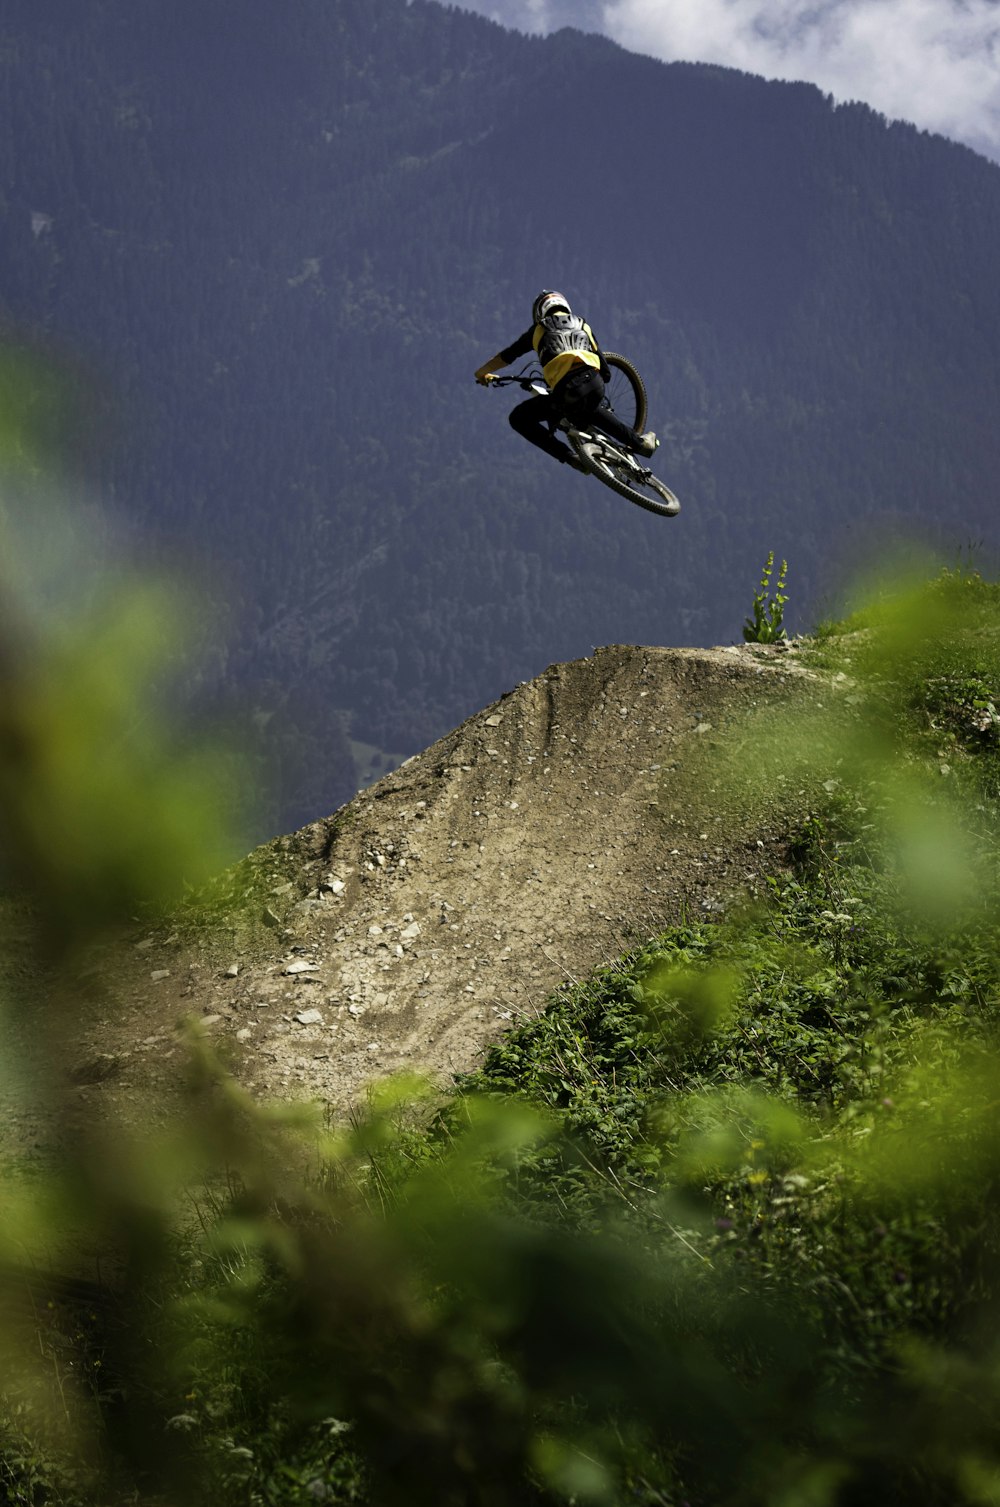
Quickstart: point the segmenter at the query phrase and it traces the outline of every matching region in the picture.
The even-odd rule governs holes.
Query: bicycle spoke
[[[641,378],[631,362],[616,353],[605,352],[605,358],[610,372],[605,385],[606,398],[615,413],[629,426],[641,430],[646,426],[646,398],[644,386]]]
[[[635,406],[634,396],[630,384],[622,372],[612,367],[610,381],[606,383],[606,395],[611,408],[627,422],[631,422],[634,416]]]

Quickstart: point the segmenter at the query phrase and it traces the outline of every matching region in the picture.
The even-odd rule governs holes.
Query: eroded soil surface
[[[373,1078],[405,1068],[442,1080],[475,1066],[485,1048],[516,1020],[540,1011],[553,988],[590,971],[686,915],[701,918],[782,865],[790,804],[784,799],[780,825],[765,802],[741,799],[739,769],[752,763],[759,711],[774,719],[822,696],[824,689],[790,650],[743,647],[700,651],[618,646],[551,669],[518,687],[329,817],[257,850],[227,878],[210,919],[197,926],[189,920],[129,937],[104,966],[103,996],[84,1016],[65,1063],[70,1095],[98,1111],[115,1105],[140,1118],[158,1090],[171,1083],[186,1056],[177,1023],[195,1016],[242,1081],[259,1095],[320,1098],[337,1112],[356,1098]],[[711,756],[722,752],[730,760],[724,776],[712,772]]]

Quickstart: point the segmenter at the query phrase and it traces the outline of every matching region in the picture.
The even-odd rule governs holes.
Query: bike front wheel
[[[643,509],[661,516],[672,517],[680,511],[680,503],[676,495],[641,462],[619,450],[609,442],[571,430],[566,434],[572,448],[591,473],[611,489]]]
[[[606,398],[615,414],[630,427],[639,432],[645,431],[647,416],[647,396],[643,381],[637,369],[627,358],[616,353],[605,353],[605,360],[611,371],[610,379],[605,384]]]

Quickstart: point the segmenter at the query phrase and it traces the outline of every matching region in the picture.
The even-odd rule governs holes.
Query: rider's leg
[[[604,382],[599,372],[592,368],[584,367],[573,371],[557,385],[553,395],[561,411],[570,422],[577,426],[589,426],[600,430],[628,450],[652,454],[652,449],[647,447],[642,436],[617,416],[606,402]]]
[[[562,463],[572,462],[576,459],[568,446],[554,435],[550,426],[557,417],[552,398],[540,395],[522,402],[510,412],[509,422],[519,435]]]
[[[589,421],[592,427],[601,431],[630,451],[639,451],[642,447],[640,434],[622,421],[607,404],[603,403],[591,415]]]

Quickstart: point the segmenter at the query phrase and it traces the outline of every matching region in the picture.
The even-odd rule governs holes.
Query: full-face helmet
[[[532,311],[533,322],[537,324],[553,313],[560,312],[570,313],[570,306],[563,294],[553,290],[544,290],[534,300]]]

